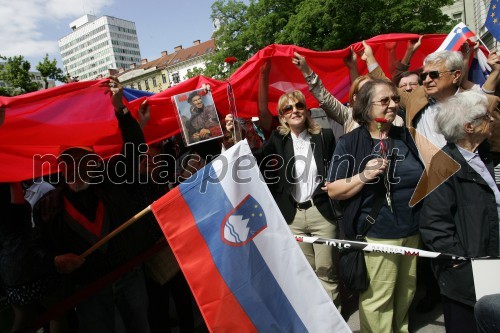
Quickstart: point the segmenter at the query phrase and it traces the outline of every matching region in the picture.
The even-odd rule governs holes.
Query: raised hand
[[[343,61],[346,66],[346,67],[351,68],[357,67],[357,55],[356,55],[351,46],[350,50],[350,54],[343,59]]]
[[[362,56],[361,54],[361,58],[363,61],[367,61],[369,58],[373,58],[374,57],[372,48],[363,40],[362,42],[364,49]]]
[[[105,93],[111,95],[111,101],[116,112],[127,113],[128,111],[123,104],[123,87],[116,76],[110,76],[107,81],[105,81],[100,85],[107,87]]]
[[[411,52],[413,53],[418,50],[421,45],[421,43],[423,36],[421,36],[417,39],[419,40],[409,40],[407,45],[407,49],[412,51]]]
[[[150,106],[147,99],[141,103],[141,104],[138,111],[138,118],[141,129],[143,129],[149,121],[150,119]]]
[[[304,76],[307,76],[313,73],[312,69],[309,67],[305,59],[305,57],[296,52],[294,52],[294,56],[292,59],[292,63],[301,71]]]

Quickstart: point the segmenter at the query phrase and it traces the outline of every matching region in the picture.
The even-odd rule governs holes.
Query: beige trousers
[[[413,299],[416,288],[416,270],[417,256],[405,256],[393,254],[375,253],[365,253],[365,258],[370,285],[366,291],[360,294],[359,303],[359,312],[361,328],[362,333],[370,332],[379,333],[391,333],[408,332],[408,311]],[[417,235],[398,239],[383,239],[367,237],[367,242],[416,248],[420,247],[420,237],[418,233]]]
[[[307,259],[327,293],[338,308],[340,305],[339,290],[337,273],[333,258],[333,248],[326,245],[318,244],[298,243]],[[297,210],[295,218],[289,226],[294,235],[309,236],[327,238],[337,238],[337,228],[336,224],[330,222],[324,218],[315,206],[313,206],[306,210]]]

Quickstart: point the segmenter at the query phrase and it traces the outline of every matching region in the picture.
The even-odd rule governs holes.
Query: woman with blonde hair
[[[276,202],[291,230],[296,235],[311,236],[327,238],[335,238],[337,234],[337,227],[324,183],[328,161],[334,149],[335,141],[333,133],[330,129],[323,129],[312,119],[306,104],[305,97],[300,90],[282,94],[278,102],[279,126],[254,154],[258,161],[263,175]],[[323,245],[299,243],[305,255],[331,299],[338,305],[339,299],[337,275],[334,268],[331,248]],[[233,128],[233,117],[229,114],[226,118],[226,127],[230,132]]]

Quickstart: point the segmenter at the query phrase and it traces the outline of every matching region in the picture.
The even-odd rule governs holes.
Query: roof
[[[147,62],[144,64],[136,64],[136,68],[126,68],[125,71],[118,74],[118,77],[132,71],[136,71],[139,69],[147,70],[152,68],[156,68],[156,69],[168,67],[191,59],[196,57],[201,56],[212,53],[215,48],[215,43],[213,38],[209,40],[186,48],[181,49],[170,54],[164,55],[154,60]]]

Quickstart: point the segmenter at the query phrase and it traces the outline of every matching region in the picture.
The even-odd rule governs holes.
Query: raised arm
[[[143,149],[142,153],[146,151],[145,139],[140,125],[123,104],[123,87],[116,77],[110,77],[109,82],[105,82],[104,85],[108,85],[109,89],[105,91],[111,95],[111,102],[114,108],[123,143],[122,154],[113,156],[111,164],[113,165],[108,171],[108,175],[113,176],[130,174],[132,178],[134,170],[138,170],[141,148]],[[149,109],[144,107],[139,113],[139,118],[143,126],[145,126],[149,117]],[[112,175],[111,169],[117,173]],[[121,161],[123,163],[117,163]]]
[[[357,56],[351,47],[349,55],[344,58],[343,60],[346,67],[348,68],[349,72],[350,79],[351,85],[358,76],[359,78],[359,74],[357,64]]]
[[[460,51],[462,53],[463,61],[463,68],[461,86],[463,89],[468,90],[473,88],[475,84],[469,80],[468,79],[469,67],[470,61],[470,57],[473,56],[474,52],[477,52],[477,48],[475,48],[472,53],[468,42],[467,41],[462,44]]]
[[[488,57],[487,62],[490,66],[492,70],[489,76],[483,86],[483,91],[489,94],[494,94],[500,82],[500,56],[495,52],[491,52]]]
[[[423,36],[419,36],[418,40],[409,40],[407,46],[407,48],[402,60],[398,63],[396,63],[395,70],[395,71],[392,76],[398,75],[405,71],[408,71],[410,66],[411,60],[414,54],[419,48],[421,45],[421,41]]]
[[[364,41],[362,41],[363,46],[364,48],[363,52],[361,56],[361,59],[366,62],[367,67],[369,72],[369,76],[375,79],[384,79],[388,80],[388,78],[380,67],[375,57],[374,56],[373,51],[370,45],[369,45]]]
[[[268,107],[268,94],[269,80],[269,76],[271,65],[270,59],[266,59],[260,70],[259,80],[258,101],[258,106],[259,124],[262,130],[268,133],[272,132],[273,117]]]
[[[338,100],[325,88],[317,74],[313,72],[306,62],[305,57],[295,52],[292,62],[302,73],[308,85],[309,90],[318,101],[321,107],[325,112],[327,116],[342,125],[349,119],[350,112],[349,108],[344,105]]]

